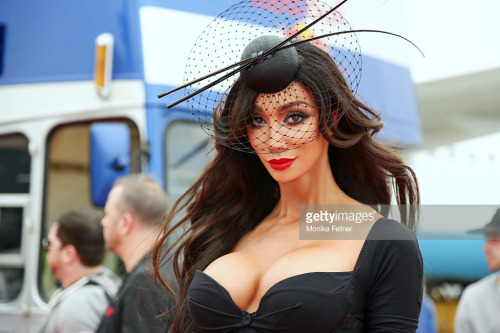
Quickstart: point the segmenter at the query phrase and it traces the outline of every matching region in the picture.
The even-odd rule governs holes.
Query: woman
[[[174,320],[172,332],[343,332],[416,331],[422,295],[422,263],[418,245],[412,232],[405,226],[376,213],[371,221],[355,225],[358,237],[343,239],[299,239],[300,205],[334,205],[370,215],[375,207],[384,214],[394,192],[404,223],[414,229],[416,206],[419,201],[415,175],[394,152],[374,141],[373,137],[383,126],[377,114],[354,98],[337,67],[329,55],[310,43],[303,43],[294,47],[299,55],[299,67],[294,79],[286,88],[274,93],[262,93],[249,88],[243,73],[233,86],[222,108],[213,115],[217,139],[215,145],[216,155],[195,183],[174,206],[164,225],[164,233],[155,247],[154,262],[157,269],[162,259],[162,246],[175,230],[183,227],[187,229],[174,251],[174,264],[179,285],[178,302],[173,310]],[[231,149],[231,142],[243,141],[258,154],[251,154]],[[169,230],[169,224],[177,214],[186,208],[186,215]]]

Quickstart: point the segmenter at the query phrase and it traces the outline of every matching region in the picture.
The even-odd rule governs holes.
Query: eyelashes
[[[306,119],[310,117],[310,116],[299,111],[293,111],[295,112],[291,112],[285,119],[285,124],[292,125],[297,125],[303,123]]]
[[[286,116],[281,119],[281,126],[294,126],[299,125],[305,122],[305,121],[312,116],[300,111],[291,111],[286,114]],[[266,126],[268,120],[261,114],[256,113],[251,116],[250,127],[258,128]]]
[[[265,120],[263,116],[256,114],[255,114],[251,116],[250,126],[256,128],[261,127],[265,125]]]

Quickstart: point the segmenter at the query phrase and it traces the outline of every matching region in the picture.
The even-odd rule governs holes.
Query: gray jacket
[[[459,302],[455,316],[454,333],[496,333],[500,331],[500,288],[498,282],[500,272],[496,272],[468,286],[463,292]]]
[[[101,273],[97,275],[92,275],[84,277],[65,289],[58,289],[52,296],[49,302],[49,311],[43,319],[40,333],[74,333],[82,331],[95,331],[100,323],[101,318],[108,307],[109,301],[116,293],[121,282],[117,276],[105,267],[101,267]]]

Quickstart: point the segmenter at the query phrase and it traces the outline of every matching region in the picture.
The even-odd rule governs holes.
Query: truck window
[[[15,133],[14,134],[0,135],[0,303],[5,303],[14,300],[20,293],[23,282],[24,268],[22,235],[23,233],[23,215],[27,207],[29,196],[30,176],[31,160],[28,148],[28,140],[23,134]]]
[[[171,205],[189,188],[201,173],[204,167],[213,155],[208,153],[213,146],[213,141],[202,129],[196,122],[184,121],[179,120],[173,122],[167,127],[165,139],[166,155],[166,166],[165,170],[166,174],[166,188]]]
[[[102,214],[101,208],[94,206],[91,199],[90,176],[90,126],[93,122],[85,122],[60,125],[50,132],[47,142],[44,198],[43,233],[47,233],[55,219],[64,212],[71,209],[86,209],[95,210]],[[48,299],[58,286],[58,282],[53,276],[46,262],[45,252],[41,251],[41,268],[39,277],[42,298]],[[131,153],[138,150],[140,145],[139,134],[137,127],[133,122],[127,119],[113,120],[111,122],[122,122],[128,125],[131,133]],[[108,253],[104,265],[118,273],[120,263],[114,254]],[[132,172],[139,172],[140,161],[132,160]]]

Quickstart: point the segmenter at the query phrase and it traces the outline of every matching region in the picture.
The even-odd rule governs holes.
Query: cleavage
[[[271,263],[268,263],[251,254],[240,251],[228,254],[217,259],[208,266],[203,273],[207,275],[226,291],[233,302],[237,307],[250,313],[258,309],[262,298],[267,295],[269,291],[278,286],[284,281],[297,276],[309,273],[320,272],[351,272],[355,263],[350,263],[353,267],[336,266],[332,254],[320,248],[307,248],[289,252]],[[301,263],[295,265],[291,263]]]
[[[235,302],[228,290],[217,281],[207,274],[202,271],[197,270],[195,275],[197,279],[206,280],[212,284],[212,288],[219,289],[226,298],[226,299],[230,301],[233,307],[240,311],[254,316],[264,305],[264,310],[269,307],[269,303],[265,301],[272,298],[271,307],[276,306],[276,298],[280,293],[284,293],[288,294],[287,299],[290,299],[290,286],[294,286],[293,290],[296,292],[302,288],[311,288],[311,284],[310,282],[318,279],[325,280],[325,278],[336,282],[330,285],[328,295],[336,294],[341,295],[347,281],[352,276],[352,272],[309,272],[291,276],[277,282],[268,289],[259,300],[256,309],[250,308],[247,309],[243,308]],[[300,303],[296,303],[292,307],[296,306]],[[309,289],[306,294],[310,294]],[[314,281],[312,285],[316,285]]]

